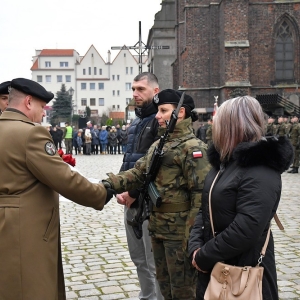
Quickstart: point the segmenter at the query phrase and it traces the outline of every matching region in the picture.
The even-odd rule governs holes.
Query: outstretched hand
[[[103,180],[102,183],[106,189],[107,193],[105,204],[106,204],[110,201],[113,196],[116,196],[117,192],[113,189],[112,188],[111,184],[107,181]]]
[[[116,195],[117,199],[117,202],[122,205],[126,205],[129,209],[131,205],[136,199],[131,197],[130,197],[128,192],[124,192],[120,194],[118,194]]]

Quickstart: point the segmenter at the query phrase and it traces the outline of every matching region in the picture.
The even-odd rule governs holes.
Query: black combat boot
[[[292,167],[294,168],[290,171],[287,172],[289,173],[298,173],[298,167]]]

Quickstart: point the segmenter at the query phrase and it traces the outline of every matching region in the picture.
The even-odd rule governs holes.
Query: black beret
[[[8,89],[11,84],[11,81],[5,81],[7,82],[2,82],[0,85],[0,94],[9,94],[9,93]]]
[[[300,118],[300,114],[294,113],[291,117],[291,118],[295,117]]]
[[[164,104],[173,104],[178,105],[179,102],[182,94],[182,92],[180,91],[175,90],[171,89],[165,89],[160,92],[156,95],[155,96],[153,100],[154,104],[158,106]],[[184,101],[182,106],[188,108],[191,112],[195,107],[194,101],[192,97],[186,94],[184,96]]]
[[[26,94],[33,96],[47,103],[48,103],[53,99],[54,95],[53,93],[46,91],[46,89],[38,83],[34,81],[28,79],[22,78],[16,78],[11,81],[11,87]]]

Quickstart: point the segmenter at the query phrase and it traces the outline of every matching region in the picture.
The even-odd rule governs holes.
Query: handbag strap
[[[211,198],[212,190],[214,186],[220,172],[220,170],[216,175],[211,185],[209,193],[209,206],[210,222],[213,235],[215,238],[215,233],[213,221],[212,211],[211,202]],[[260,255],[261,255],[258,260],[258,267],[262,261],[262,260],[265,255],[269,240],[270,236],[271,227],[271,223],[270,225],[265,242],[262,248]]]

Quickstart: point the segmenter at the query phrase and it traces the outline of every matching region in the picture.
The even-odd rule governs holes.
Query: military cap
[[[291,117],[291,118],[296,117],[299,119],[300,118],[300,114],[294,113]]]
[[[11,81],[5,81],[7,82],[2,82],[0,85],[0,94],[9,94],[9,89],[8,91],[10,84],[11,86]]]
[[[53,93],[46,91],[46,89],[38,83],[34,81],[28,79],[22,78],[16,78],[11,81],[11,87],[26,94],[33,96],[47,103],[48,103],[53,99],[54,95]]]
[[[173,104],[177,105],[180,101],[180,100],[182,93],[183,92],[171,89],[165,89],[160,92],[156,95],[155,95],[153,100],[154,104],[158,106],[164,104]],[[182,105],[190,110],[188,111],[192,111],[195,107],[194,101],[192,97],[186,94],[184,96],[184,101]]]

